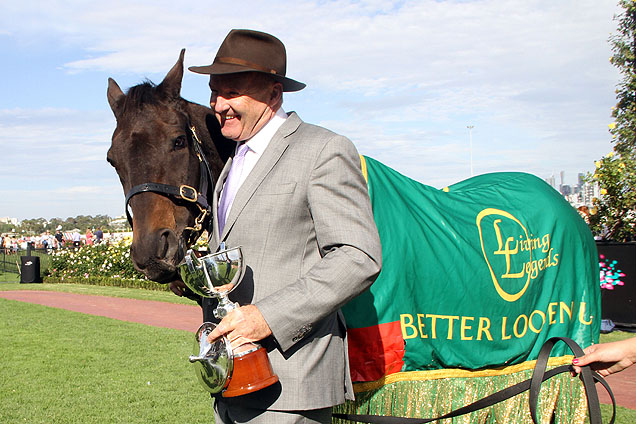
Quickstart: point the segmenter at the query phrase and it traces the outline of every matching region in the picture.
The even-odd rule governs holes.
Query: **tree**
[[[38,234],[44,231],[47,223],[46,219],[42,218],[35,219],[27,219],[22,221],[19,226],[20,230],[24,231],[30,234],[32,233],[36,233]]]
[[[623,77],[616,91],[618,102],[611,115],[615,118],[615,123],[609,125],[615,145],[614,150],[620,154],[633,154],[636,146],[636,17],[636,3],[632,0],[622,0],[618,3],[625,11],[621,14],[614,17],[618,22],[618,33],[609,38],[612,45],[613,56],[609,59],[611,63],[618,68]]]
[[[8,233],[14,230],[22,235],[31,236],[36,236],[48,231],[53,234],[60,225],[62,231],[67,232],[77,228],[83,233],[88,229],[94,230],[100,227],[103,231],[110,232],[116,230],[115,226],[111,224],[112,219],[108,215],[86,216],[81,215],[76,217],[69,217],[65,219],[59,218],[53,218],[48,221],[44,218],[28,219],[22,220],[19,225],[4,224],[0,222],[0,233]]]
[[[610,38],[613,54],[609,61],[621,71],[622,79],[617,88],[617,103],[612,112],[614,122],[608,125],[614,147],[612,152],[596,162],[596,170],[593,175],[588,175],[588,181],[596,181],[600,188],[600,197],[594,200],[594,208],[590,220],[591,230],[607,239],[622,241],[633,240],[636,236],[636,68],[636,2],[632,0],[620,0],[619,5],[625,10],[614,18],[618,23],[618,32]]]
[[[1,223],[0,221],[0,234],[9,233],[13,232],[16,226],[12,224],[6,223]]]
[[[601,198],[595,199],[594,212],[590,217],[590,224],[594,233],[601,235],[606,239],[622,241],[627,241],[634,238],[636,225],[636,215],[635,211],[636,203],[636,174],[635,170],[636,162],[632,154],[618,154],[611,152],[596,163],[597,168],[595,173],[591,176],[591,180],[599,183]]]

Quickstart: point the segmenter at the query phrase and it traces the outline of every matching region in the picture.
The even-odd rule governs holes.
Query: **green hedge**
[[[102,286],[129,288],[134,288],[159,291],[170,291],[167,284],[161,284],[148,280],[133,279],[117,278],[105,276],[85,278],[83,277],[75,277],[73,276],[64,278],[52,276],[45,276],[43,282],[49,284],[76,284]]]

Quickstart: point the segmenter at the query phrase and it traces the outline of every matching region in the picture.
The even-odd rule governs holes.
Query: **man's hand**
[[[272,332],[269,326],[256,306],[252,305],[246,305],[233,310],[226,316],[208,336],[208,342],[213,343],[222,336],[226,336],[229,339],[233,349],[234,349],[251,342],[257,342],[269,336]]]
[[[183,296],[186,288],[186,286],[184,282],[180,280],[176,280],[170,283],[169,282],[169,287],[172,292],[176,295],[179,296]]]

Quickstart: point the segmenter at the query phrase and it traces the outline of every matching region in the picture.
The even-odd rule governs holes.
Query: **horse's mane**
[[[161,91],[161,85],[155,85],[151,80],[147,80],[139,84],[131,87],[127,92],[124,108],[124,113],[134,110],[141,110],[144,106],[151,105],[158,105],[167,101],[174,102],[178,109],[179,100],[184,100],[180,97],[174,98],[166,98],[165,94]]]

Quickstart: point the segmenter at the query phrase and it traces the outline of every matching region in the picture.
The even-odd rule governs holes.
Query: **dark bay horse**
[[[132,87],[125,94],[113,79],[109,78],[107,96],[117,124],[106,159],[116,169],[126,196],[126,211],[133,230],[131,257],[135,267],[150,279],[162,283],[174,281],[176,267],[183,258],[186,248],[195,241],[211,220],[211,202],[214,184],[235,145],[221,135],[219,125],[211,109],[185,100],[180,95],[183,73],[184,48],[177,62],[158,86],[148,81]]]

